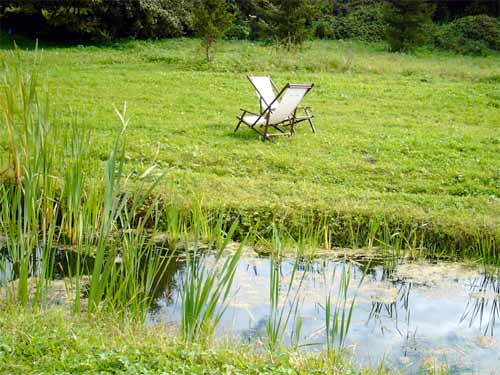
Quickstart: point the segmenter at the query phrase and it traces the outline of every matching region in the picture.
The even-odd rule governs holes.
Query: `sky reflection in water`
[[[376,367],[383,358],[387,367],[396,368],[406,373],[416,373],[420,367],[442,368],[446,366],[452,373],[496,373],[500,363],[500,342],[498,334],[500,313],[500,283],[498,278],[486,275],[478,268],[473,268],[457,263],[432,263],[428,262],[404,263],[397,266],[393,272],[388,272],[381,262],[359,262],[340,260],[317,260],[309,267],[304,267],[299,271],[306,273],[300,293],[301,297],[300,315],[303,323],[301,344],[307,345],[301,350],[322,350],[325,338],[324,305],[327,292],[330,288],[335,298],[342,268],[352,266],[353,276],[350,285],[348,299],[357,296],[351,326],[347,340],[347,348],[355,360],[361,364]],[[265,322],[269,312],[269,259],[255,256],[244,256],[240,262],[234,281],[231,302],[219,328],[219,334],[240,335],[242,340],[255,341],[258,337],[265,341]],[[149,317],[149,323],[179,321],[181,296],[180,291],[185,265],[180,262],[171,266],[162,281],[164,287]],[[287,287],[294,260],[284,260],[282,264],[282,277],[283,291]]]

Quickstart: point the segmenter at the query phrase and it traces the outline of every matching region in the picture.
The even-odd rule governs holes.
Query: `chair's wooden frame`
[[[297,111],[299,107],[296,108],[290,117],[276,124],[270,124],[269,122],[273,104],[285,93],[288,88],[305,88],[307,90],[304,96],[313,88],[314,84],[287,84],[279,93],[273,101],[259,114],[245,109],[241,109],[242,113],[241,115],[237,116],[238,122],[234,131],[235,133],[237,131],[242,123],[246,125],[260,135],[265,139],[269,140],[273,137],[278,136],[292,136],[295,132],[295,126],[299,123],[305,121],[309,121],[314,129],[311,120],[312,116],[297,117]],[[253,124],[247,124],[244,120],[245,114],[250,114],[258,117]],[[259,131],[256,126],[261,119],[265,119],[265,124],[261,124],[259,125],[265,129],[263,131]],[[276,129],[280,133],[269,133],[269,127]],[[290,126],[290,131],[286,131],[279,126]]]
[[[299,106],[296,111],[303,111],[305,114],[305,116],[297,117],[295,113],[294,118],[300,118],[301,120],[300,122],[304,121],[308,121],[311,128],[313,134],[317,134],[316,129],[312,120],[315,117],[311,113],[311,107],[303,107]],[[262,103],[263,103],[269,107],[273,103],[267,103],[262,94],[252,80],[250,75],[246,77],[250,82],[259,96],[260,111],[263,112],[263,108]],[[280,92],[273,80],[271,76],[265,76],[268,77],[275,92]],[[279,95],[275,97],[277,98],[279,96]]]

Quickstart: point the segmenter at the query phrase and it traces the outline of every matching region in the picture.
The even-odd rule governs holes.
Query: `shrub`
[[[435,45],[440,48],[464,54],[482,55],[486,54],[490,50],[500,51],[500,19],[484,15],[479,15],[475,16],[467,16],[456,20],[448,24],[442,25],[435,34]]]
[[[122,0],[118,1],[96,0],[7,0],[3,3],[4,9],[1,21],[4,28],[15,33],[23,33],[32,36],[73,41],[80,41],[101,39],[105,37],[112,38],[128,37],[137,38],[153,38],[176,37],[192,33],[192,0]]]
[[[314,34],[317,38],[324,39],[333,39],[335,34],[335,32],[333,26],[333,21],[334,17],[327,17],[327,18],[317,21],[313,23],[314,33]]]
[[[267,8],[261,10],[263,18],[261,26],[263,30],[267,32],[272,38],[288,48],[301,44],[310,37],[310,28],[312,21],[314,9],[308,0],[273,0],[267,4]]]
[[[249,39],[251,32],[251,27],[246,23],[234,23],[225,33],[225,38],[227,39],[240,40],[244,40]]]
[[[357,7],[345,16],[328,17],[320,21],[315,24],[315,35],[320,38],[345,39],[356,39],[368,41],[379,41],[383,39],[386,26],[384,18],[384,9],[382,3],[367,4]]]
[[[424,44],[428,39],[429,35],[427,34],[428,26],[432,21],[431,17],[436,7],[420,0],[386,0],[387,4],[385,11],[385,20],[387,24],[386,33],[386,39],[389,44],[391,51],[398,52],[408,52],[412,50],[416,47]]]
[[[211,61],[212,56],[211,53],[214,45],[217,40],[221,38],[233,23],[234,19],[234,15],[228,12],[226,0],[198,0],[194,9],[195,21],[194,25],[198,35],[202,40],[205,50],[207,61]]]
[[[186,0],[124,0],[117,2],[111,2],[103,0],[96,0],[93,4],[93,11],[103,29],[107,31],[112,37],[155,38],[176,37],[184,35],[192,30],[191,7],[190,1]]]

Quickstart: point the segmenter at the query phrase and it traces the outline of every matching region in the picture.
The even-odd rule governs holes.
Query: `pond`
[[[286,345],[292,346],[296,318],[301,320],[302,328],[298,346],[301,351],[324,351],[327,336],[325,326],[325,297],[330,294],[335,304],[346,302],[348,308],[353,303],[352,319],[345,344],[346,355],[357,365],[378,368],[382,360],[386,368],[399,370],[405,373],[417,373],[423,368],[437,370],[444,369],[457,374],[496,373],[500,360],[500,284],[498,274],[486,273],[483,267],[473,263],[429,260],[412,261],[401,259],[397,260],[385,258],[376,253],[362,250],[337,250],[319,256],[312,261],[284,258],[280,264],[280,290],[283,297],[291,284],[291,297],[298,296],[299,308],[288,327]],[[264,345],[266,341],[266,322],[269,316],[270,259],[247,250],[238,264],[227,309],[217,329],[218,337],[227,336],[258,345]],[[170,262],[162,274],[152,307],[147,318],[147,324],[179,324],[181,315],[182,287],[188,268],[185,257],[179,256]],[[76,254],[70,251],[55,251],[54,280],[63,279],[75,272]],[[16,278],[15,268],[6,255],[0,253],[0,285]],[[338,301],[340,279],[347,274],[351,275],[345,296]],[[215,266],[215,256],[206,251],[200,260],[210,268]],[[92,269],[93,259],[83,257],[81,270],[87,274]],[[292,301],[281,299],[279,307],[287,311]],[[30,268],[34,270],[40,267],[36,251]],[[295,268],[295,278],[290,281]]]
[[[383,359],[386,368],[396,369],[408,373],[417,373],[421,368],[446,369],[453,373],[495,373],[500,363],[500,338],[498,334],[500,313],[500,283],[498,278],[486,274],[481,267],[454,262],[418,261],[401,261],[389,271],[386,263],[379,259],[357,254],[356,256],[319,258],[310,263],[305,263],[298,267],[293,287],[298,289],[300,305],[299,313],[302,324],[300,350],[323,350],[326,337],[325,324],[325,299],[328,291],[336,297],[342,274],[351,269],[351,277],[347,294],[348,306],[355,297],[352,319],[345,348],[356,364],[377,368]],[[269,293],[270,259],[246,254],[238,265],[232,289],[229,306],[218,328],[218,336],[228,335],[259,344],[265,342],[265,326],[269,313]],[[148,324],[180,322],[181,288],[186,268],[184,260],[171,265],[162,280],[163,289],[148,316]],[[295,259],[284,259],[281,264],[281,289],[285,295],[294,267]],[[295,325],[289,324],[289,339]],[[208,264],[213,264],[213,256],[209,256]]]

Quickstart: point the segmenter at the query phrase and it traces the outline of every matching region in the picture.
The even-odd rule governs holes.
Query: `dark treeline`
[[[208,9],[202,17],[209,17],[211,8],[219,10],[222,3],[228,17],[218,15],[219,20],[224,19],[223,37],[233,39],[280,41],[288,45],[299,44],[309,38],[350,39],[373,41],[387,40],[393,50],[410,50],[415,46],[426,43],[464,53],[480,53],[486,49],[500,49],[500,2],[496,0],[0,0],[0,19],[2,31],[67,42],[95,42],[126,38],[145,39],[200,35],[197,19],[200,9]],[[214,17],[213,36],[218,35],[216,22]]]

